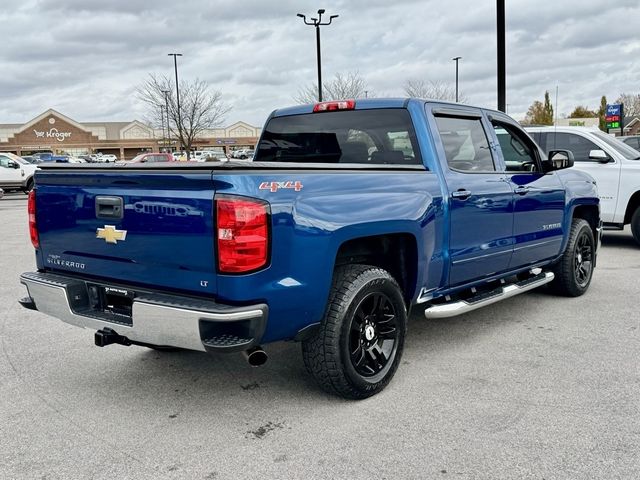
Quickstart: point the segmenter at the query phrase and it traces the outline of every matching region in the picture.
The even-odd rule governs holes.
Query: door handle
[[[516,194],[521,195],[526,195],[529,191],[529,187],[522,186],[518,186],[514,191]]]
[[[471,192],[465,189],[459,189],[456,191],[452,192],[452,194],[451,194],[453,198],[461,200],[465,200],[471,196]]]
[[[97,196],[95,200],[95,210],[96,218],[107,219],[122,219],[124,213],[122,197]]]

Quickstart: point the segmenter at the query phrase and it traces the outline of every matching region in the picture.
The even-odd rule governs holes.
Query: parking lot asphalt
[[[39,313],[22,309],[16,301],[27,292],[17,279],[20,273],[36,269],[27,227],[26,195],[7,194],[0,204],[0,479],[96,478],[250,479],[640,479],[640,326],[637,303],[640,250],[628,232],[606,232],[591,288],[585,296],[573,299],[552,296],[540,289],[456,318],[428,321],[415,309],[410,321],[407,343],[401,367],[386,391],[361,402],[346,401],[323,394],[305,372],[297,343],[266,345],[270,361],[259,369],[250,368],[240,355],[214,356],[192,352],[161,353],[140,347],[110,346],[102,349],[93,345],[93,332],[73,327]]]

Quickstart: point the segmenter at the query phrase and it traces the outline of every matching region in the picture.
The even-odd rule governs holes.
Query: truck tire
[[[574,217],[571,227],[567,246],[561,258],[554,268],[555,279],[549,285],[553,292],[564,296],[575,297],[582,295],[587,291],[592,278],[595,256],[595,242],[592,229],[586,220]]]
[[[23,191],[25,194],[29,194],[29,192],[33,189],[34,183],[34,182],[33,178],[30,178],[23,189]]]
[[[401,289],[393,277],[386,270],[366,265],[351,265],[336,268],[325,315],[316,334],[302,343],[303,358],[307,370],[325,391],[350,399],[361,399],[369,397],[383,390],[395,374],[402,355],[407,325],[407,312]]]
[[[638,244],[640,244],[640,207],[638,207],[633,214],[631,220],[631,230],[633,237]]]

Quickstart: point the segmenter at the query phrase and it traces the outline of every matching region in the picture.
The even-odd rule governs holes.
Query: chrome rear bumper
[[[185,296],[161,294],[132,288],[131,317],[102,312],[92,308],[88,287],[95,285],[130,290],[122,285],[108,285],[49,273],[31,272],[20,275],[21,282],[28,290],[29,298],[21,301],[25,307],[32,308],[72,325],[95,330],[108,329],[136,343],[163,346],[169,346],[202,351],[234,351],[245,350],[259,343],[266,327],[268,309],[266,304],[235,307]]]

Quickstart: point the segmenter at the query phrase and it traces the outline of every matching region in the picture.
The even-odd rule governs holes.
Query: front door
[[[556,173],[552,172],[543,174],[539,150],[526,134],[517,126],[509,122],[491,118],[491,122],[506,166],[506,176],[514,190],[514,250],[509,269],[515,269],[559,255],[562,244],[565,206],[565,191]]]

